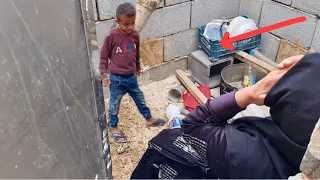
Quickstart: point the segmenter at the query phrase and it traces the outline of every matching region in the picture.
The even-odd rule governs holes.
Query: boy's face
[[[120,19],[116,19],[116,21],[119,25],[120,30],[124,33],[127,34],[132,33],[130,32],[134,29],[135,21],[135,16],[131,16],[133,17],[121,17]]]

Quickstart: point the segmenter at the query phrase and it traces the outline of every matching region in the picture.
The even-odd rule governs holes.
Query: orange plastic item
[[[183,96],[184,104],[189,111],[193,111],[196,107],[200,105],[190,92],[186,92]],[[197,86],[197,88],[204,94],[205,98],[206,96],[209,100],[210,96],[210,87],[208,86]]]

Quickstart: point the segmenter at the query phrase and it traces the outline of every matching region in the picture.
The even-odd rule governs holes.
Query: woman
[[[237,178],[241,179],[252,178],[287,178],[292,175],[299,173],[299,166],[310,139],[311,134],[320,116],[320,99],[317,94],[320,90],[320,77],[318,73],[320,66],[320,54],[316,53],[303,56],[295,56],[285,60],[279,65],[279,69],[272,72],[254,86],[230,93],[209,101],[192,112],[183,120],[182,132],[173,132],[169,130],[160,133],[157,137],[150,141],[149,148],[131,177],[134,178],[164,178],[168,179],[175,178],[213,178],[232,179]],[[265,105],[270,107],[271,118],[245,117],[236,120],[228,125],[227,121],[250,104]],[[185,142],[185,146],[179,146],[174,143],[178,140]],[[187,157],[188,161],[176,161]],[[188,167],[198,167],[197,171]]]

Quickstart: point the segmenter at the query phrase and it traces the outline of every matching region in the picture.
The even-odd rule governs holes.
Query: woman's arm
[[[216,125],[218,124],[222,125],[226,124],[227,120],[234,116],[243,109],[244,109],[250,104],[264,105],[264,100],[267,94],[270,90],[286,72],[300,60],[304,56],[294,56],[285,60],[278,66],[279,70],[276,70],[270,73],[263,79],[253,86],[242,89],[238,91],[223,95],[215,99],[209,101],[205,104],[198,107],[186,117],[183,121],[183,127],[185,128],[193,126],[198,126],[202,124],[208,124],[212,123]]]
[[[183,121],[184,127],[191,125],[199,125],[205,123],[221,123],[221,126],[222,125],[228,122],[226,121],[231,118],[243,109],[237,104],[237,102],[235,96],[237,94],[234,90],[234,92],[229,93],[208,101],[206,104],[199,106],[186,117]]]
[[[253,91],[253,87],[249,87],[242,89],[236,92],[235,96],[235,100],[237,104],[240,108],[244,109],[249,105],[253,103],[254,103],[254,96],[253,98],[254,93]]]

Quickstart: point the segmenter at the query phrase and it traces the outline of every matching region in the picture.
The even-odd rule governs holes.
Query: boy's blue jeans
[[[135,74],[129,75],[118,75],[111,73],[110,74],[110,101],[109,112],[110,120],[109,125],[112,127],[117,127],[118,125],[118,116],[120,107],[120,103],[123,96],[127,93],[132,97],[140,112],[144,117],[148,121],[152,116],[149,108],[147,107],[145,99],[143,94],[139,87],[136,75]]]

